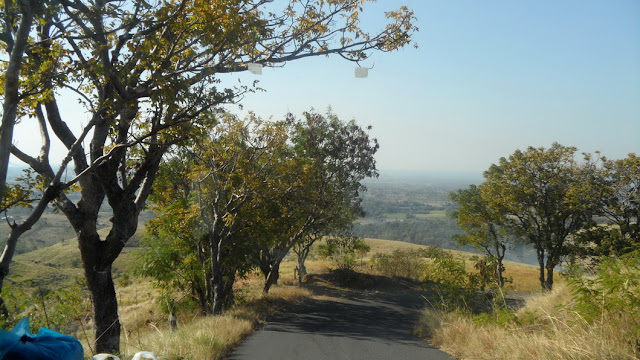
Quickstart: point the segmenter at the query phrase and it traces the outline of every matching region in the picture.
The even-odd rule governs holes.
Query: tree
[[[589,166],[579,166],[575,158],[576,148],[563,146],[555,142],[549,149],[529,147],[526,151],[517,150],[508,158],[501,158],[498,165],[494,164],[484,174],[486,181],[486,199],[490,200],[489,206],[505,216],[504,227],[514,236],[526,238],[536,251],[540,270],[539,280],[543,289],[551,291],[553,284],[553,272],[555,268],[569,252],[568,240],[580,231],[591,224],[597,205],[596,196],[590,183],[591,175]]]
[[[276,212],[284,225],[271,232],[272,236],[261,251],[260,268],[265,277],[264,293],[268,292],[271,286],[277,282],[280,263],[294,246],[305,240],[312,240],[348,228],[354,219],[363,215],[359,194],[367,189],[362,183],[365,178],[378,176],[374,156],[379,147],[377,140],[369,137],[368,133],[353,121],[344,122],[330,112],[326,116],[313,112],[307,112],[301,121],[288,120],[293,123],[291,140],[296,161],[295,174],[298,186],[292,187],[288,192],[289,196],[280,196],[277,205],[271,209]]]
[[[616,250],[612,252],[618,255],[636,250],[640,247],[640,158],[632,153],[627,158],[618,160],[604,160],[603,164],[603,168],[605,183],[605,188],[604,205],[602,215],[607,218],[609,224],[615,225],[615,231],[620,242],[613,246]]]
[[[297,262],[296,270],[298,278],[298,284],[301,285],[302,283],[302,277],[307,274],[305,263],[311,251],[312,247],[320,237],[320,235],[314,234],[308,234],[293,246],[292,250],[296,256]]]
[[[359,15],[363,9],[361,0],[320,0],[313,3],[291,0],[281,11],[269,0],[204,1],[196,0],[146,1],[100,0],[88,3],[80,0],[58,0],[59,8],[37,28],[39,41],[30,58],[36,64],[39,60],[38,54],[46,53],[54,57],[55,71],[48,71],[42,82],[46,95],[35,104],[27,104],[25,113],[41,115],[73,156],[74,170],[81,189],[81,200],[76,204],[62,197],[57,204],[77,233],[86,278],[92,301],[97,352],[118,352],[120,333],[117,301],[110,267],[137,228],[138,217],[150,193],[163,155],[174,145],[191,136],[192,132],[208,126],[216,107],[235,100],[250,88],[245,87],[225,89],[217,88],[220,73],[246,70],[250,62],[272,66],[312,56],[337,54],[350,61],[365,60],[372,51],[391,51],[408,44],[414,30],[413,13],[405,7],[387,13],[388,24],[380,32],[370,35],[359,28]],[[71,131],[70,115],[60,113],[58,92],[62,87],[75,93],[90,115],[83,133],[93,130],[88,147],[74,145],[82,138]],[[104,239],[96,232],[97,213],[105,199],[113,209],[112,230]],[[48,160],[32,157],[15,149],[12,153],[31,165],[41,174],[51,172]],[[43,74],[29,74],[33,78]]]
[[[461,189],[455,192],[451,192],[449,196],[451,200],[459,205],[459,209],[452,211],[452,217],[455,218],[458,224],[466,233],[462,235],[454,235],[457,239],[459,244],[464,245],[473,245],[484,250],[488,257],[489,261],[493,268],[494,277],[499,287],[504,286],[505,280],[503,276],[504,268],[503,261],[507,247],[508,238],[501,227],[501,223],[505,221],[502,214],[490,207],[490,203],[484,196],[485,185],[476,186],[472,185],[467,189]]]
[[[324,258],[329,258],[342,270],[352,270],[356,264],[356,255],[365,254],[370,250],[370,246],[365,243],[363,239],[350,235],[344,235],[328,237],[325,242],[318,247],[320,255]]]
[[[235,279],[253,268],[250,256],[258,241],[246,231],[251,227],[261,226],[260,221],[272,221],[260,217],[260,210],[271,202],[272,188],[276,187],[278,173],[272,170],[283,159],[282,152],[286,147],[286,130],[283,123],[264,122],[254,117],[242,121],[229,114],[212,130],[210,134],[162,165],[161,172],[152,196],[153,208],[159,215],[148,223],[148,232],[155,245],[148,249],[144,258],[145,274],[150,275],[173,288],[187,288],[198,299],[202,313],[219,314],[231,303]],[[167,265],[175,271],[167,271]]]
[[[597,264],[603,256],[613,255],[618,256],[631,252],[640,248],[640,227],[637,223],[640,219],[640,159],[634,154],[629,154],[626,159],[612,160],[600,157],[601,167],[593,166],[593,187],[599,198],[599,206],[597,214],[599,216],[600,224],[595,225],[578,234],[576,241],[578,255],[589,258]]]

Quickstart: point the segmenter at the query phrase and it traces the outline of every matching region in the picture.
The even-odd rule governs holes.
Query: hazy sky
[[[230,75],[229,80],[260,81],[259,85],[268,91],[249,95],[243,101],[244,108],[266,117],[280,118],[289,111],[297,114],[312,108],[323,112],[329,105],[341,119],[354,119],[363,126],[373,125],[371,134],[379,140],[381,147],[377,157],[381,170],[410,170],[482,172],[501,157],[528,146],[548,146],[555,142],[578,147],[581,151],[592,152],[598,150],[610,158],[622,158],[631,152],[640,153],[640,0],[593,1],[540,1],[414,0],[410,1],[380,0],[375,4],[366,6],[363,26],[373,29],[381,27],[383,12],[404,4],[414,10],[420,31],[414,36],[419,49],[410,48],[391,53],[377,53],[361,65],[373,68],[366,79],[354,78],[355,64],[336,58],[307,59],[286,64],[284,68],[264,69],[260,76],[247,73]],[[15,140],[20,146],[34,137],[34,128],[25,123],[18,126]]]
[[[247,96],[243,103],[245,107],[263,115],[281,116],[288,111],[299,113],[312,107],[323,112],[329,105],[339,117],[373,125],[372,135],[378,138],[381,148],[377,157],[380,168],[389,170],[474,171],[482,172],[501,157],[530,146],[549,146],[555,141],[588,152],[599,150],[611,158],[622,158],[631,152],[640,153],[640,1],[509,1],[382,1],[365,12],[381,14],[383,10],[405,4],[415,11],[420,31],[415,36],[419,49],[410,48],[392,53],[376,54],[361,65],[372,68],[367,79],[354,78],[355,65],[339,59],[322,58],[291,63],[280,69],[265,69],[262,76],[242,76],[248,79],[258,79],[267,92]],[[380,18],[371,14],[370,25],[377,24]]]

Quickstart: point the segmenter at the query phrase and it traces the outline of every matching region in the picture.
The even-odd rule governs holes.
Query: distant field
[[[438,218],[445,217],[446,215],[446,211],[444,210],[433,210],[426,214],[415,214],[415,217],[420,219],[423,218],[432,218],[436,217]]]
[[[404,219],[406,218],[406,214],[402,213],[387,213],[389,214],[385,214],[385,218],[390,219]]]

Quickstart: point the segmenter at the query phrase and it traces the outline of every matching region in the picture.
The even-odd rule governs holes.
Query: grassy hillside
[[[42,248],[15,256],[11,266],[9,281],[23,283],[30,282],[53,289],[67,285],[74,282],[76,278],[81,278],[83,274],[79,248],[76,238],[70,238]],[[113,273],[116,278],[130,269],[135,261],[135,253],[138,248],[125,248],[119,258],[114,262]],[[104,228],[98,232],[104,237],[108,232],[109,228]],[[144,230],[139,229],[136,237]]]
[[[275,311],[284,311],[287,307],[312,295],[306,289],[297,287],[293,274],[295,260],[292,255],[281,265],[281,283],[266,297],[261,294],[262,278],[257,272],[237,282],[236,289],[238,304],[223,316],[215,317],[199,317],[196,310],[185,309],[178,313],[178,332],[170,331],[167,317],[157,299],[160,293],[149,279],[138,278],[128,275],[118,280],[118,276],[127,273],[135,262],[137,248],[126,248],[114,265],[114,271],[119,302],[119,311],[123,329],[122,348],[126,355],[142,350],[154,350],[166,359],[216,359],[222,356]],[[72,239],[17,256],[12,268],[11,280],[28,292],[41,288],[52,291],[48,294],[63,294],[62,302],[71,302],[64,290],[77,286],[75,281],[83,276],[76,239]],[[91,353],[91,322],[86,290],[74,295],[85,298],[73,300],[78,312],[70,317],[58,316],[54,306],[60,306],[58,302],[52,302],[48,310],[50,321],[73,321],[75,325],[60,327],[59,331],[72,334],[84,342],[87,355]],[[358,271],[375,274],[370,261],[377,254],[386,254],[398,249],[416,249],[424,246],[401,242],[372,239],[365,239],[372,249],[363,260],[363,267],[356,267]],[[514,282],[511,286],[516,289],[538,288],[526,284],[537,278],[537,269],[531,266],[511,263],[506,266],[514,275]],[[310,273],[325,273],[334,265],[313,254],[306,264]],[[36,296],[24,311],[31,314],[34,326],[46,325]],[[474,254],[457,251],[451,251],[457,257],[467,259]]]

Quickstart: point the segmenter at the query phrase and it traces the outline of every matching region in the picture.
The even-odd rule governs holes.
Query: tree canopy
[[[596,195],[592,186],[589,166],[578,164],[575,157],[577,149],[554,143],[549,149],[529,147],[524,151],[517,150],[508,158],[501,158],[498,164],[494,164],[485,173],[485,187],[491,207],[503,215],[505,227],[515,236],[525,238],[536,250],[540,271],[540,284],[545,289],[551,289],[553,284],[553,272],[555,268],[569,252],[569,240],[583,229],[591,226],[597,208]]]
[[[143,257],[144,273],[152,276],[169,288],[187,290],[199,301],[202,312],[217,314],[232,300],[234,279],[253,269],[260,269],[265,276],[265,293],[277,282],[280,264],[292,247],[306,240],[346,228],[360,212],[358,192],[365,190],[361,182],[366,176],[376,176],[374,155],[379,145],[353,122],[343,122],[330,112],[326,117],[314,112],[307,112],[300,121],[290,115],[284,122],[270,122],[251,117],[249,121],[242,121],[232,116],[218,125],[208,140],[202,140],[188,153],[182,153],[163,164],[152,199],[155,211],[160,215],[149,222],[149,247]],[[177,270],[167,272],[167,267]]]
[[[464,245],[470,244],[485,251],[493,268],[495,278],[499,286],[504,286],[505,281],[503,275],[504,268],[503,261],[507,247],[508,236],[502,228],[501,224],[505,221],[504,216],[489,205],[485,189],[487,185],[483,185],[478,186],[472,185],[465,189],[461,189],[455,192],[450,193],[450,199],[459,205],[459,208],[453,211],[452,215],[456,220],[461,229],[463,229],[465,233],[461,235],[453,235],[457,239],[459,244]]]
[[[49,128],[68,150],[76,175],[71,181],[56,185],[54,189],[65,188],[76,182],[81,186],[81,200],[75,203],[56,191],[58,208],[66,215],[77,234],[86,278],[92,299],[97,352],[118,352],[120,330],[115,292],[111,275],[111,265],[136,230],[138,217],[151,191],[161,159],[171,147],[210,127],[216,120],[217,107],[235,101],[253,86],[221,87],[218,74],[246,70],[251,62],[267,66],[278,66],[307,57],[335,54],[351,61],[365,60],[372,52],[394,50],[409,44],[415,28],[413,14],[406,6],[386,13],[387,24],[377,32],[369,33],[361,29],[359,16],[364,9],[364,2],[353,0],[290,1],[285,4],[264,0],[202,1],[198,0],[156,1],[103,0],[88,2],[77,0],[50,1],[36,24],[29,21],[25,31],[30,35],[20,68],[16,115],[33,116],[42,127],[43,152],[35,157],[11,146],[11,153],[41,174],[53,179],[49,156]],[[58,104],[63,90],[74,94],[89,113],[89,120],[79,134],[72,131],[71,122],[75,114],[62,113]],[[96,230],[97,213],[104,200],[113,208],[112,231],[102,239]],[[7,13],[18,8],[5,1]],[[15,24],[4,21],[5,30]]]

